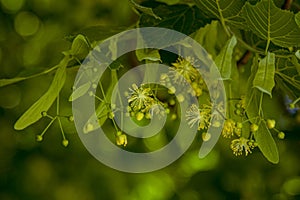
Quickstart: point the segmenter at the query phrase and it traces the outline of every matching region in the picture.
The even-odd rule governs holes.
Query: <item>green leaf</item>
[[[104,99],[104,101],[99,104],[96,110],[96,116],[98,117],[98,121],[93,121],[93,117],[92,117],[88,120],[84,126],[83,131],[86,134],[90,132],[95,130],[104,124],[108,117],[109,112],[111,112],[111,110],[108,105],[110,102],[112,95],[112,94],[114,87],[118,81],[117,73],[116,70],[111,70],[111,81],[109,86],[106,92]]]
[[[245,0],[237,0],[239,1],[233,0],[195,0],[196,4],[201,10],[214,19],[217,19],[223,21],[232,25],[238,26],[244,21],[242,17],[240,17],[240,13],[245,3]]]
[[[187,5],[174,5],[170,6],[164,5],[160,5],[152,10],[156,13],[160,13],[161,20],[155,18],[145,14],[142,14],[140,18],[139,25],[141,27],[162,27],[167,28],[178,31],[187,35],[191,34],[197,30],[201,27],[210,22],[196,6],[191,7]]]
[[[295,52],[295,56],[299,59],[300,59],[300,50],[297,50],[296,54]]]
[[[204,49],[205,49],[214,59],[224,46],[228,39],[228,37],[219,22],[215,20],[208,24],[201,28],[191,35],[191,37],[195,40],[200,44],[201,44]],[[215,39],[218,38],[217,40]]]
[[[235,62],[232,62],[233,56],[233,50],[235,46],[237,43],[235,36],[231,36],[233,37],[229,40],[216,58],[215,61],[215,63],[219,70],[222,78],[224,80],[229,80],[231,77],[231,69]]]
[[[76,36],[81,34],[88,38],[88,39],[90,42],[94,42],[101,41],[112,36],[121,32],[127,29],[127,27],[120,27],[105,25],[107,26],[92,26],[84,28],[79,31],[75,34],[70,35],[66,37],[68,40],[73,41],[76,37]]]
[[[298,26],[300,27],[300,12],[298,12],[295,16],[295,20]]]
[[[157,2],[160,2],[165,3],[169,5],[179,4],[178,3],[182,0],[157,0]]]
[[[91,84],[91,82],[86,82],[88,83],[83,84],[74,90],[70,97],[69,96],[69,101],[73,101],[87,93],[90,88]]]
[[[255,5],[251,5],[250,3],[246,3],[242,10],[242,16],[245,18],[248,28],[259,37],[270,42],[270,41],[276,45],[283,47],[299,46],[300,42],[300,29],[297,25],[294,19],[294,15],[292,12],[284,10],[277,8],[272,0],[263,0]]]
[[[147,60],[157,62],[155,61],[160,61],[161,63],[161,58],[158,50],[156,49],[139,49],[135,51],[136,53],[137,59],[140,61]]]
[[[17,121],[13,127],[17,130],[21,130],[38,121],[42,116],[41,112],[45,111],[49,111],[48,110],[51,106],[57,97],[65,82],[66,76],[66,69],[67,65],[71,58],[67,57],[66,57],[58,64],[58,68],[55,75],[53,80],[49,88],[46,93],[31,106]]]
[[[261,91],[271,96],[272,96],[272,90],[275,85],[274,77],[275,75],[275,54],[273,53],[268,52],[267,56],[260,60],[257,71],[254,78],[253,83],[253,87],[255,87]]]
[[[143,13],[144,13],[155,18],[156,19],[161,20],[161,18],[157,15],[154,13],[152,8],[147,8],[149,7],[142,6],[138,4],[133,0],[130,0],[130,2],[133,6],[134,8],[142,12]]]
[[[278,149],[274,140],[270,132],[265,123],[266,122],[261,122],[259,126],[259,128],[257,132],[254,132],[254,136],[256,143],[257,141],[258,146],[262,153],[267,159],[269,161],[275,164],[277,164],[279,161],[279,156]]]

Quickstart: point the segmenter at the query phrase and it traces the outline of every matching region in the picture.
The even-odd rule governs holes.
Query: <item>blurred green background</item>
[[[186,154],[170,166],[157,172],[145,174],[130,174],[119,172],[101,164],[89,154],[82,144],[73,126],[64,121],[66,131],[70,144],[68,148],[64,148],[61,144],[61,136],[57,126],[51,127],[42,143],[35,142],[35,136],[41,132],[48,122],[43,120],[23,131],[18,132],[13,129],[13,125],[17,118],[49,87],[52,76],[44,76],[0,89],[0,200],[31,199],[83,200],[106,199],[129,200],[140,199],[147,200],[172,199],[176,200],[219,199],[300,199],[300,158],[299,151],[300,139],[297,127],[297,115],[293,119],[292,125],[286,132],[286,140],[276,140],[280,151],[280,163],[276,165],[270,164],[257,149],[249,157],[235,157],[229,148],[229,142],[221,139],[216,147],[205,159],[199,160],[197,156],[201,143],[200,135]],[[130,7],[128,0],[0,0],[0,78],[6,78],[29,74],[46,69],[57,64],[62,57],[61,52],[69,48],[70,44],[65,37],[85,27],[98,25],[111,26],[129,26],[137,20],[137,16]],[[73,85],[71,76],[67,88]],[[62,111],[69,115],[71,110],[66,109]]]

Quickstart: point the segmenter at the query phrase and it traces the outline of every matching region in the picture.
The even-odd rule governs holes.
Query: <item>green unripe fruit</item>
[[[44,111],[40,114],[44,117],[48,116],[47,115],[47,112],[45,111]]]
[[[241,104],[239,103],[237,103],[236,102],[235,107],[239,109],[240,107],[241,109]]]
[[[236,115],[240,116],[242,114],[241,110],[237,109],[234,111]]]
[[[284,139],[285,137],[285,133],[283,132],[279,132],[277,136],[278,136],[279,139]]]
[[[68,119],[71,123],[72,122],[74,121],[74,117],[73,116],[69,116]]]
[[[243,127],[243,124],[240,122],[237,122],[236,126],[239,130],[240,129]]]
[[[255,132],[258,131],[258,127],[259,128],[257,124],[251,124],[250,128],[251,132]]]
[[[110,119],[113,119],[115,116],[113,112],[110,112],[108,116]]]

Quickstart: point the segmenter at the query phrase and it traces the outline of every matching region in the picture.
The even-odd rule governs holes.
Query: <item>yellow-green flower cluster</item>
[[[220,113],[219,112],[213,113],[211,113],[212,109],[212,105],[210,104],[203,104],[200,106],[200,110],[195,104],[192,104],[190,108],[187,110],[186,115],[185,115],[189,125],[192,127],[195,125],[196,125],[198,126],[198,130],[206,130],[211,125],[215,127],[219,127],[220,125],[219,119],[220,115]],[[214,122],[212,125],[211,123],[213,117],[214,118]]]
[[[175,63],[172,63],[172,67],[170,67],[170,69],[168,73],[164,74],[161,75],[160,80],[161,84],[169,88],[169,92],[170,94],[174,94],[179,87],[180,90],[180,86],[185,86],[187,83],[191,85],[191,88],[189,88],[188,92],[194,96],[198,97],[202,95],[203,91],[206,87],[205,83],[203,79],[196,68],[194,66],[194,59],[191,57],[183,58],[179,57]],[[181,87],[181,89],[185,89],[185,87]]]
[[[243,126],[241,122],[235,122],[234,120],[230,119],[226,119],[222,132],[222,136],[225,138],[230,138],[235,135],[239,137],[241,136],[242,129],[242,125]]]
[[[252,152],[251,150],[257,146],[254,140],[250,140],[243,137],[240,137],[240,138],[232,140],[230,147],[233,151],[233,154],[237,156],[243,154],[243,151],[245,151],[245,152],[246,157],[249,153],[253,153]]]
[[[154,113],[155,114],[159,114],[163,115],[165,111],[159,109],[159,105],[163,106],[164,104],[159,101],[155,96],[150,86],[147,86],[143,84],[139,87],[135,84],[134,85],[133,83],[132,88],[129,88],[129,92],[127,96],[129,105],[128,107],[128,111],[130,114],[130,116],[134,117],[139,121],[143,119],[144,117],[147,119],[151,119]]]

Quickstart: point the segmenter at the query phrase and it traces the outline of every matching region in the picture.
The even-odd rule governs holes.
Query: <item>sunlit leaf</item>
[[[226,44],[219,54],[215,59],[215,63],[219,70],[222,78],[223,80],[227,80],[231,78],[231,69],[234,63],[232,62],[233,56],[233,50],[235,46],[238,43],[234,35]]]
[[[277,164],[279,161],[279,155],[277,146],[269,130],[264,122],[261,122],[259,126],[259,128],[257,132],[254,132],[254,137],[257,143],[259,148],[264,156],[268,159],[267,160],[275,164]]]
[[[275,75],[275,55],[274,53],[270,53],[268,52],[267,56],[260,60],[257,71],[254,78],[253,83],[253,87],[255,87],[261,91],[271,96],[272,96],[272,90],[275,85],[274,77]]]
[[[69,101],[73,101],[87,93],[91,85],[91,82],[86,82],[88,83],[83,84],[74,90],[70,97],[69,96]]]
[[[65,82],[66,76],[66,68],[70,58],[66,57],[58,64],[58,68],[55,75],[53,80],[49,88],[45,94],[41,97],[23,114],[17,121],[13,127],[17,130],[21,130],[38,121],[42,116],[41,112],[45,111],[49,111],[48,110],[51,106],[57,97]]]
[[[245,18],[248,28],[261,38],[265,40],[273,42],[274,44],[282,47],[299,46],[300,42],[300,29],[297,25],[294,19],[294,14],[289,11],[279,9],[281,8],[276,7],[272,0],[263,0],[255,5],[251,5],[248,1],[243,8],[242,12],[242,16]]]
[[[156,19],[160,20],[161,18],[157,15],[154,13],[152,8],[147,8],[149,7],[142,6],[138,4],[133,0],[130,0],[131,3],[135,9],[139,10],[139,11],[155,18]]]
[[[243,22],[243,18],[239,16],[242,8],[245,3],[245,0],[237,0],[239,1],[233,0],[195,0],[196,4],[200,9],[211,17],[215,19],[218,19],[225,22],[225,23],[229,23],[237,26]]]

